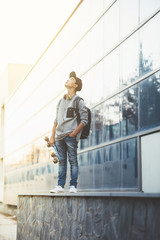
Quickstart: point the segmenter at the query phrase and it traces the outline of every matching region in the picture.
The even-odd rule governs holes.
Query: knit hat
[[[69,74],[69,78],[74,77],[76,81],[76,84],[79,86],[74,90],[78,91],[81,91],[82,87],[82,80],[80,78],[76,77],[76,73],[73,71]]]

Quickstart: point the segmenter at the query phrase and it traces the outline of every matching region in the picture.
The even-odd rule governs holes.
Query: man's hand
[[[83,129],[84,125],[84,124],[80,122],[80,123],[76,129],[68,135],[71,137],[74,137]]]
[[[57,125],[58,124],[54,123],[52,131],[52,134],[50,138],[50,143],[52,147],[54,143],[55,145],[55,133]]]
[[[55,137],[53,136],[51,136],[50,141],[51,146],[53,146],[54,143],[55,145]]]
[[[68,135],[71,137],[75,137],[76,135],[75,136],[74,132],[73,132]]]

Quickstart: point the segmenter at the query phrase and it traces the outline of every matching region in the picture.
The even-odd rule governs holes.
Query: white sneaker
[[[72,193],[77,193],[77,188],[74,186],[70,186],[69,192]]]
[[[64,192],[64,188],[62,188],[62,187],[58,185],[59,186],[57,186],[53,189],[50,190],[51,193],[59,193]]]

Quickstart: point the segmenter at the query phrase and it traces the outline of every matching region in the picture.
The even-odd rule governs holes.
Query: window
[[[92,146],[102,143],[103,139],[103,105],[101,105],[97,107],[92,110],[92,121],[91,128],[90,145]]]
[[[138,168],[137,149],[137,139],[136,138],[122,142],[121,143],[121,187],[124,188],[137,188],[138,186]]]
[[[157,73],[151,76],[142,82],[140,84],[140,128],[142,129],[146,128],[150,128],[157,125],[160,125],[160,109],[159,105],[160,101],[160,72]]]
[[[112,145],[104,147],[104,150],[104,184],[104,188],[119,188],[120,186],[120,152],[119,143],[117,143]]]
[[[142,21],[148,17],[155,11],[160,7],[160,1],[158,0],[140,0],[140,21]]]
[[[139,41],[138,34],[136,31],[136,33],[126,40],[120,47],[120,86],[123,87],[124,87],[135,81],[139,76]]]
[[[93,186],[94,189],[99,189],[103,188],[103,148],[99,148],[101,149],[97,149],[90,152],[90,159],[92,170]]]
[[[159,30],[160,20],[160,14],[158,14],[145,25],[144,26],[140,31],[140,76],[142,76],[150,72],[158,67],[160,67],[160,34]]]
[[[111,140],[113,140],[119,137],[119,133],[120,127],[119,120],[120,122],[119,113],[120,108],[119,105],[119,96],[117,96],[109,100],[104,103],[103,111],[104,117],[103,123],[104,133],[104,142]]]
[[[102,61],[96,65],[91,71],[91,73],[90,88],[88,90],[90,89],[91,91],[91,101],[92,105],[94,105],[101,101],[102,101],[103,97],[103,61]]]
[[[125,136],[133,133],[138,130],[138,89],[137,85],[125,91],[121,94],[121,112],[120,110],[121,116],[121,136]]]
[[[120,0],[120,38],[122,38],[126,36],[128,34],[138,25],[139,15],[139,0]]]
[[[79,188],[86,189],[92,189],[93,187],[93,180],[92,167],[92,163],[90,163],[90,156],[89,152],[88,152],[78,155],[79,169],[79,178],[78,182]]]
[[[117,1],[106,13],[104,17],[104,53],[108,52],[119,40],[119,5]]]
[[[92,65],[102,57],[103,53],[103,40],[104,42],[103,37],[103,19],[101,19],[91,30],[89,34],[90,34],[90,45],[88,46],[90,49],[90,53],[91,65]],[[83,50],[84,52],[84,49]]]
[[[119,48],[117,48],[117,49],[110,53],[104,60],[104,77],[103,92],[104,98],[111,94],[113,94],[117,89],[118,91],[119,85]]]

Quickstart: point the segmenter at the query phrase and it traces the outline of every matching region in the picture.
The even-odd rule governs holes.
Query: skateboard
[[[53,147],[55,151],[56,152],[51,152],[51,157],[53,157],[53,163],[57,163],[59,161],[60,157],[57,150],[55,145],[53,143],[53,146],[51,145],[49,139],[47,135],[44,139],[47,143],[47,147],[50,148],[48,147]]]

